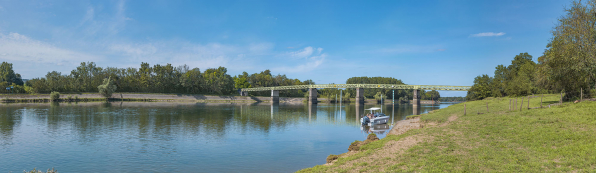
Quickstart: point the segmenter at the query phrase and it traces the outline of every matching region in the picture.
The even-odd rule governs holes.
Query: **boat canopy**
[[[369,110],[374,111],[375,110],[379,110],[382,108],[376,107],[371,107],[373,108],[366,109],[364,110]]]

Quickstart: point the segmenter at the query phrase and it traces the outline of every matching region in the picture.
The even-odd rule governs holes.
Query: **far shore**
[[[193,102],[224,103],[242,103],[247,102],[251,103],[256,102],[270,102],[272,98],[263,96],[236,96],[230,95],[226,96],[189,94],[149,93],[114,93],[109,99],[108,101],[120,101],[153,102]],[[51,102],[50,98],[50,94],[0,94],[0,102],[5,103],[41,102]],[[106,99],[97,93],[61,93],[59,102],[89,102],[106,101]],[[300,97],[279,97],[279,102],[302,103],[306,101],[306,98]],[[436,104],[440,103],[439,101],[425,100],[421,100],[420,104]],[[366,99],[364,104],[377,104],[376,99]],[[317,98],[320,103],[329,103],[326,98]],[[392,104],[392,100],[388,99],[384,100],[383,104]],[[342,103],[355,103],[355,99],[351,98],[350,101],[346,100]],[[410,100],[409,105],[413,102]]]

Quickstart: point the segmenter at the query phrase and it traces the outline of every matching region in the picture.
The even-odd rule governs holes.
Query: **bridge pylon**
[[[355,98],[356,100],[356,104],[364,104],[365,100],[364,93],[364,88],[356,88],[356,94]]]
[[[318,102],[317,98],[318,94],[317,89],[315,88],[309,88],[308,91],[309,94],[308,101],[309,104],[317,104]]]

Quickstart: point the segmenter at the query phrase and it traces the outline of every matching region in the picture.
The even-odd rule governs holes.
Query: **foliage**
[[[113,84],[113,83],[110,76],[109,78],[105,79],[104,80],[102,85],[100,85],[97,87],[100,94],[101,95],[107,99],[110,98],[117,88],[117,86]],[[69,99],[70,101],[70,98]]]
[[[342,98],[343,100],[348,101],[350,100],[351,96],[352,95],[348,92],[345,92],[344,96]]]
[[[387,97],[379,91],[380,92],[378,92],[374,95],[374,99],[376,99],[379,103]]]
[[[187,65],[175,67],[170,64],[151,66],[147,63],[142,62],[140,68],[116,68],[110,67],[104,68],[98,67],[92,62],[84,62],[68,75],[64,75],[59,72],[54,71],[50,72],[43,78],[37,78],[29,80],[26,85],[32,87],[31,92],[38,93],[47,93],[51,91],[68,92],[99,92],[98,86],[103,84],[105,78],[110,78],[119,91],[124,92],[142,92],[165,93],[211,94],[229,94],[233,92],[234,84],[232,78],[227,73],[227,69],[223,67],[208,69],[202,74],[199,68],[190,69]]]
[[[234,82],[241,82],[234,84],[236,88],[263,87],[285,86],[294,85],[311,85],[316,84],[311,80],[300,81],[299,79],[291,79],[284,75],[272,75],[270,70],[266,70],[259,73],[249,74],[247,72],[243,72],[243,73],[234,77]],[[304,96],[307,92],[306,88],[302,90],[281,90],[279,94],[280,97],[299,97]],[[260,91],[258,92],[250,92],[249,94],[257,96],[270,96],[270,91]],[[246,79],[246,82],[243,80]]]
[[[53,91],[50,93],[50,97],[51,101],[58,101],[60,97],[60,93],[55,91]]]
[[[422,100],[439,100],[440,96],[440,93],[438,91],[434,90],[426,92],[425,92],[423,96],[422,95]]]
[[[242,88],[251,88],[251,86],[249,82],[248,81],[247,76],[248,78],[248,73],[244,72],[243,73],[242,75],[235,76],[233,77],[235,85],[235,88],[239,89]]]
[[[543,56],[538,59],[539,65],[540,78],[539,83],[545,88],[559,92],[563,90],[566,92],[566,99],[578,97],[582,88],[585,90],[593,86],[596,88],[596,0],[590,0],[584,4],[574,1],[569,8],[565,9],[566,14],[559,19],[557,24],[552,31],[553,36],[548,44]]]
[[[347,79],[346,84],[388,84],[405,85],[401,80],[390,77],[368,77],[364,76],[362,77],[354,77]],[[370,98],[374,98],[375,93],[381,92],[381,94],[385,95],[385,98],[392,98],[393,94],[391,89],[365,89],[364,92],[364,96]],[[395,98],[399,98],[405,96],[409,96],[409,98],[413,98],[413,90],[395,90]],[[356,93],[355,89],[348,89],[347,92],[348,92],[355,97]]]
[[[0,82],[6,82],[6,85],[9,86],[14,84],[17,85],[23,85],[23,82],[20,74],[14,72],[13,70],[12,63],[5,62],[1,62],[3,63],[0,66]]]
[[[516,55],[509,66],[499,65],[495,68],[494,77],[491,77],[485,74],[479,76],[474,79],[474,84],[468,92],[466,99],[471,100],[477,100],[489,97],[518,96],[524,96],[539,93],[540,89],[536,87],[536,63],[532,60],[532,56],[527,53],[521,53]]]
[[[479,76],[474,80],[474,85],[467,95],[467,100],[475,100],[490,97],[515,96],[523,96],[540,93],[554,93],[565,92],[565,100],[574,99],[579,98],[580,92],[583,89],[586,96],[590,97],[596,93],[591,92],[591,87],[596,88],[596,0],[590,0],[584,3],[574,1],[570,8],[565,9],[566,14],[559,19],[557,24],[552,31],[552,37],[543,55],[538,58],[536,63],[532,61],[532,57],[525,52],[516,56],[510,65],[506,68],[502,65],[497,66],[494,77],[489,77],[485,75]]]

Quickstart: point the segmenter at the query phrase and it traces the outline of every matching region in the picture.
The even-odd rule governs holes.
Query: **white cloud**
[[[77,64],[84,61],[92,61],[101,59],[100,57],[78,52],[60,48],[48,43],[32,39],[17,33],[10,33],[7,35],[0,33],[0,59],[4,61],[15,62],[39,63],[59,65],[70,64]]]
[[[326,58],[328,54],[322,53],[323,48],[317,48],[315,53],[315,49],[309,46],[299,51],[287,53],[281,55],[289,55],[292,57],[296,57],[301,59],[293,60],[298,62],[288,62],[290,63],[299,64],[295,66],[284,66],[272,69],[274,71],[282,73],[302,73],[306,72],[311,71],[322,65]],[[287,61],[292,61],[291,59]]]
[[[212,68],[223,66],[230,69],[241,70],[251,70],[256,67],[252,64],[258,64],[258,59],[263,55],[270,54],[274,44],[268,43],[255,43],[244,46],[238,46],[215,43],[203,44],[198,44],[176,41],[165,41],[163,42],[155,42],[140,44],[114,44],[108,47],[109,52],[115,56],[123,57],[123,64],[131,66],[137,66],[141,62],[147,62],[151,64],[163,64],[170,63],[176,66],[185,64],[191,67],[197,67],[201,69]]]
[[[298,58],[306,58],[312,55],[314,51],[314,48],[309,46],[309,47],[304,48],[304,49],[292,52],[289,52],[287,55],[291,57]]]
[[[483,33],[473,34],[469,36],[474,37],[491,37],[496,36],[496,37],[505,35],[507,33],[501,32],[497,33],[491,32],[485,32]]]
[[[115,13],[109,14],[107,18],[102,18],[102,9],[101,7],[94,8],[93,6],[89,6],[86,11],[78,25],[75,29],[77,30],[81,30],[89,36],[92,35],[104,37],[117,35],[121,31],[125,29],[127,21],[133,20],[126,16],[125,0],[119,0],[113,8],[115,9]]]
[[[109,31],[110,29],[111,33],[115,34],[119,32],[124,29],[127,20],[128,21],[133,19],[126,17],[125,12],[125,1],[123,0],[119,0],[121,1],[118,1],[116,8],[117,11],[115,15],[113,20],[109,26]]]

